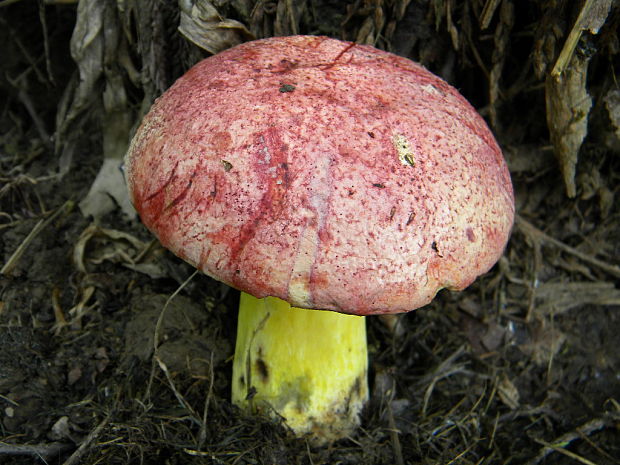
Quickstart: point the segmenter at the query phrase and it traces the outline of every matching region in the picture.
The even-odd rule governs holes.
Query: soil
[[[516,77],[532,58],[517,47],[506,51],[504,80],[516,79],[514,88],[502,82],[503,102],[494,109],[477,83],[486,81],[469,44],[445,61],[433,58],[427,32],[436,28],[426,2],[407,8],[391,48],[421,61],[450,80],[489,118],[495,112],[498,119],[494,129],[508,159],[516,192],[518,216],[510,242],[499,264],[462,293],[442,291],[429,307],[400,316],[394,329],[377,317],[368,318],[370,400],[363,414],[362,426],[354,436],[321,448],[291,434],[282,423],[242,412],[229,402],[238,292],[200,274],[160,246],[139,222],[115,208],[95,218],[83,215],[78,203],[86,197],[103,161],[101,110],[94,110],[70,137],[75,146],[66,171],[52,138],[59,109],[76,68],[68,49],[77,14],[76,5],[30,6],[0,4],[1,42],[17,45],[3,53],[0,105],[0,355],[0,464],[191,463],[240,464],[515,464],[620,464],[620,201],[620,159],[618,129],[604,111],[603,96],[616,86],[607,78],[620,70],[604,40],[610,40],[608,28],[588,38],[595,44],[587,88],[596,100],[577,166],[576,196],[570,197],[552,149],[545,115],[544,78],[519,87]],[[545,29],[550,15],[529,4],[528,19],[517,13],[511,35],[515,44]],[[333,2],[315,2],[333,18],[314,31],[331,32],[352,9]],[[435,44],[450,50],[452,35],[444,17]],[[360,12],[347,20],[345,31],[359,31],[369,13]],[[481,61],[491,66],[493,59],[480,34]],[[618,23],[618,7],[612,8],[606,27]],[[168,69],[171,82],[184,66],[178,63]],[[576,8],[564,18],[569,26],[579,12]],[[145,94],[133,88],[136,103]],[[41,23],[46,16],[47,46]],[[172,28],[174,41],[183,41]]]

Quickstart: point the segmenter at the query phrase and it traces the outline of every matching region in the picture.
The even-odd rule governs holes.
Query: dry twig
[[[41,219],[35,226],[18,247],[0,270],[0,274],[9,275],[15,267],[17,263],[27,248],[39,233],[52,222],[62,213],[70,212],[74,204],[72,200],[68,200],[46,219]]]
[[[193,420],[200,424],[200,418],[191,405],[187,402],[183,396],[177,389],[167,366],[159,356],[160,335],[165,315],[170,303],[197,274],[200,271],[196,270],[174,291],[168,298],[158,318],[154,332],[153,342],[154,354],[153,359],[164,373],[171,389],[181,406],[187,410],[191,415]],[[149,395],[154,375],[154,371],[153,369],[146,392],[146,396]]]
[[[550,442],[535,438],[534,439],[536,442],[544,446],[536,456],[528,462],[528,465],[535,465],[539,463],[553,452],[558,452],[568,456],[575,460],[587,465],[592,465],[595,463],[565,449],[578,439],[582,439],[585,435],[589,435],[608,426],[610,421],[606,418],[598,418],[590,421],[584,424],[572,431],[561,436]]]
[[[620,266],[612,265],[593,256],[582,252],[548,235],[530,223],[518,214],[515,219],[515,223],[520,230],[527,236],[535,242],[540,242],[549,244],[586,262],[597,267],[602,270],[616,277],[620,278]]]
[[[41,459],[44,463],[48,459],[59,455],[69,450],[74,447],[72,444],[67,443],[55,442],[43,444],[31,444],[19,445],[0,442],[0,456],[5,455],[27,455]]]

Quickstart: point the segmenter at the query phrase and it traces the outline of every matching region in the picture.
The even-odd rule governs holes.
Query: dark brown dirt
[[[377,2],[388,20],[396,25],[392,34],[378,26],[373,2],[314,2],[297,18],[301,33],[321,32],[350,39],[362,37],[367,18],[382,32],[376,43],[418,60],[454,83],[487,118],[496,118],[494,129],[508,159],[516,192],[519,219],[501,263],[462,293],[441,292],[430,307],[404,315],[393,332],[377,318],[369,318],[371,399],[357,435],[320,449],[290,435],[282,425],[243,413],[229,403],[231,360],[234,346],[237,293],[202,275],[192,276],[193,269],[159,247],[140,224],[115,209],[96,220],[84,217],[77,205],[87,194],[102,161],[102,107],[81,114],[84,122],[64,134],[76,144],[66,174],[59,176],[60,154],[54,151],[55,118],[76,67],[68,51],[77,12],[76,6],[0,2],[0,41],[3,45],[0,79],[0,267],[0,435],[0,464],[64,463],[367,464],[620,464],[620,231],[620,144],[602,98],[618,86],[618,8],[613,9],[599,35],[587,34],[577,52],[591,54],[587,87],[595,102],[577,166],[577,196],[569,199],[550,142],[545,114],[544,78],[534,72],[545,39],[556,55],[579,12],[579,6],[555,10],[555,2],[526,3],[513,15],[506,46],[497,37],[503,35],[497,13],[485,32],[474,23],[484,2],[469,1],[457,6],[435,2],[412,2],[399,20],[395,7],[408,2]],[[228,17],[250,22],[252,34],[288,33],[274,3],[261,18],[243,16],[241,6],[249,2],[224,2]],[[169,60],[165,73],[171,80],[204,52],[187,45],[174,26],[161,31],[171,39],[165,52],[183,57]],[[127,84],[130,103],[137,108],[147,90]],[[493,83],[488,73],[498,61],[497,49],[503,52],[501,79]],[[176,24],[174,7],[166,7],[164,25]],[[497,84],[500,91],[496,106],[490,104],[489,89]],[[159,351],[153,354],[154,337],[159,339]],[[443,14],[452,7],[451,24]],[[461,42],[454,50],[455,33]]]

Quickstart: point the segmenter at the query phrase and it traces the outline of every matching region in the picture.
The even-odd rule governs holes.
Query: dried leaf
[[[613,1],[614,0],[592,0],[585,3],[591,6],[585,13],[584,15],[579,17],[580,26],[583,30],[587,30],[593,34],[598,34],[599,30],[605,23],[610,11]]]
[[[230,0],[230,4],[237,13],[242,20],[247,23],[250,21],[252,10],[256,4],[255,0]]]
[[[550,74],[546,80],[546,95],[547,121],[555,153],[559,161],[568,196],[575,197],[576,189],[574,177],[580,147],[587,133],[588,116],[592,105],[592,100],[587,91],[586,86],[587,70],[589,58],[576,54],[575,49],[584,30],[596,35],[606,21],[612,4],[612,0],[586,0],[581,8],[580,13],[567,38]]]
[[[117,204],[125,214],[131,218],[135,217],[135,210],[131,204],[120,168],[121,163],[129,145],[130,131],[134,117],[127,98],[123,71],[118,62],[119,51],[126,49],[127,45],[121,34],[120,23],[115,19],[115,11],[106,11],[107,16],[105,22],[106,27],[104,57],[104,90],[102,96],[104,112],[102,129],[104,162],[88,194],[80,204],[80,208],[84,216],[91,216],[97,219],[114,210]],[[116,203],[110,202],[110,196]]]
[[[121,169],[121,163],[119,159],[115,158],[105,158],[101,168],[94,181],[86,197],[80,202],[79,206],[84,216],[91,216],[95,218],[100,218],[105,214],[115,209],[117,204],[121,209],[128,217],[135,217],[136,213],[130,201],[125,181]]]
[[[611,188],[607,186],[607,179],[601,174],[601,170],[595,166],[590,166],[580,173],[577,179],[580,190],[580,198],[586,200],[598,197],[598,201],[601,218],[607,218],[611,213],[614,201],[614,193]]]
[[[91,0],[83,0],[78,3],[76,22],[70,42],[71,55],[78,67],[79,77],[79,83],[73,94],[69,88],[67,95],[71,100],[66,102],[60,109],[57,115],[56,151],[59,152],[66,132],[74,123],[80,124],[79,116],[90,107],[92,102],[99,94],[94,89],[103,73],[104,33],[104,11],[111,6],[109,1]]]
[[[83,373],[82,372],[81,366],[77,365],[70,369],[70,370],[67,375],[67,384],[70,386],[74,384],[81,378]]]
[[[588,61],[574,54],[570,67],[563,73],[555,77],[549,75],[546,80],[546,110],[547,122],[555,154],[560,164],[568,196],[574,198],[576,194],[575,175],[579,150],[587,133],[588,117],[593,103],[586,87]]]
[[[71,440],[72,438],[71,429],[68,416],[62,416],[56,421],[52,427],[49,435],[51,439],[56,440],[67,439]],[[71,385],[76,381],[71,382],[71,373],[70,371],[68,384]],[[75,367],[72,371],[77,368],[79,371],[79,367]]]
[[[170,84],[171,77],[167,75],[167,70],[180,65],[176,63],[170,63],[170,57],[166,54],[166,50],[170,45],[171,35],[166,33],[165,9],[174,8],[156,0],[117,0],[117,4],[123,25],[123,29],[126,33],[128,42],[133,52],[139,55],[140,63],[139,76],[134,76],[133,65],[129,56],[122,51],[119,51],[119,61],[126,70],[132,82],[143,90],[144,96],[141,114],[145,114],[154,99],[166,90]],[[135,37],[131,34],[135,30]]]
[[[486,325],[487,327],[484,333],[479,335],[480,341],[481,346],[489,352],[492,352],[499,349],[504,345],[509,333],[508,329],[494,322],[488,322]]]
[[[519,392],[517,388],[507,375],[502,374],[497,390],[500,399],[505,405],[514,410],[519,407],[519,403],[520,397]]]
[[[580,198],[586,200],[593,198],[605,185],[600,172],[597,168],[593,166],[588,170],[581,172],[577,179],[580,187]]]
[[[548,365],[559,351],[566,340],[566,336],[561,331],[554,327],[546,324],[544,319],[532,322],[529,326],[530,339],[524,343],[519,345],[519,349],[525,354],[529,356],[532,361],[537,365],[542,366]]]
[[[182,0],[179,2],[180,8],[180,20],[179,31],[191,42],[210,53],[215,54],[253,37],[243,24],[236,20],[223,18],[209,0]]]
[[[555,315],[561,314],[574,308],[586,305],[620,305],[620,290],[615,288],[614,284],[610,282],[571,282],[567,283],[544,283],[537,288],[535,297],[538,303],[535,309],[537,313],[544,315],[554,314]]]
[[[87,261],[100,263],[104,259],[111,259],[109,251],[110,247],[115,251],[114,257],[121,257],[121,260],[129,263],[134,263],[134,259],[140,256],[141,252],[145,249],[146,244],[130,234],[120,231],[103,228],[92,224],[83,231],[74,247],[73,254],[73,261],[78,270],[84,273],[88,272],[86,265]],[[96,239],[98,242],[95,246],[88,249],[88,257],[87,254],[87,245]]]
[[[121,9],[121,5],[111,1],[85,0],[79,2],[76,23],[71,40],[71,53],[79,68],[79,80],[73,81],[74,89],[69,88],[57,114],[56,148],[58,152],[64,143],[63,154],[60,161],[62,175],[69,170],[73,151],[73,137],[65,137],[65,133],[78,134],[77,129],[85,119],[83,114],[92,109],[102,109],[103,154],[104,163],[87,197],[80,204],[83,215],[98,218],[119,206],[130,217],[136,216],[124,188],[124,182],[118,168],[128,145],[130,128],[135,119],[125,91],[125,78],[127,70],[133,71],[129,75],[136,74],[130,63],[127,41],[118,14],[117,6]]]

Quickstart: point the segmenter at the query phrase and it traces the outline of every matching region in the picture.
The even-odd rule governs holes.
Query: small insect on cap
[[[245,43],[199,62],[159,98],[140,126],[127,155],[128,181],[133,201],[143,221],[167,248],[209,275],[257,297],[276,296],[296,306],[360,314],[405,312],[428,303],[440,288],[462,289],[491,267],[501,255],[513,223],[514,201],[511,181],[501,151],[483,119],[453,87],[412,61],[370,47],[317,36],[290,36]]]

